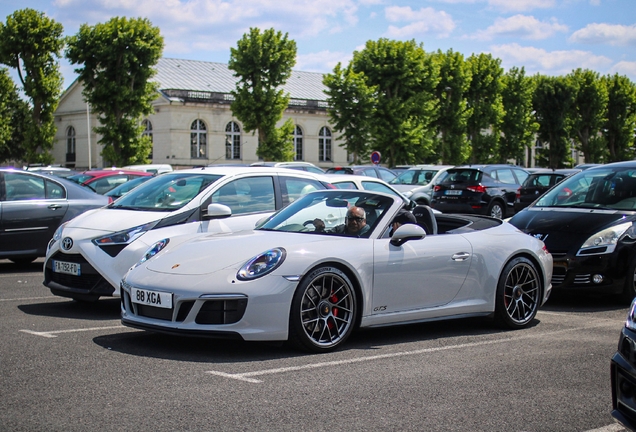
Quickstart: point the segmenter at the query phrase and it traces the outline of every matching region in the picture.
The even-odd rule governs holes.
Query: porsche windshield
[[[160,175],[140,185],[110,205],[109,208],[142,210],[153,211],[173,211],[183,207],[211,184],[224,176],[201,173],[182,173],[174,172]]]
[[[346,234],[341,232],[349,211],[354,207],[358,207],[356,217],[350,218],[359,220],[359,216],[364,216],[365,221],[361,224],[370,226],[363,231],[367,234],[359,237],[367,237],[399,197],[391,197],[363,191],[327,191],[312,192],[304,196],[275,214],[258,228],[265,230],[333,234]],[[318,219],[322,225],[319,230],[315,224]]]
[[[614,168],[597,168],[583,171],[564,180],[549,191],[535,203],[533,207],[552,207],[601,208],[632,211],[636,209],[636,168],[618,167]]]

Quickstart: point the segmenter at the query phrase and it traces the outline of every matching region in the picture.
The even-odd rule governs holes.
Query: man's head
[[[415,216],[409,211],[403,209],[398,211],[392,222],[392,226],[393,230],[397,229],[399,226],[410,223],[417,224]]]
[[[349,233],[354,234],[358,233],[366,224],[366,213],[363,208],[354,206],[350,208],[347,212],[345,221],[347,230]]]

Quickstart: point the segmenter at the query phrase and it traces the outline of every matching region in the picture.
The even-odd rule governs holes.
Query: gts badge
[[[387,306],[385,305],[381,306],[379,306],[374,308],[373,310],[374,312],[378,312],[385,311],[387,308]]]

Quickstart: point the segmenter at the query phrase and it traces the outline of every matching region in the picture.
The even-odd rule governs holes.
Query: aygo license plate
[[[52,265],[53,272],[67,274],[76,276],[80,276],[81,270],[80,264],[76,263],[66,262],[53,260]]]
[[[135,288],[131,288],[131,301],[134,303],[169,309],[172,308],[172,294],[170,293],[155,291],[139,289]]]

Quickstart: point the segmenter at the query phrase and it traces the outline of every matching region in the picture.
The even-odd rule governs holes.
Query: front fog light
[[[596,284],[599,284],[603,282],[604,278],[603,276],[599,274],[596,274],[592,276],[592,282]]]

